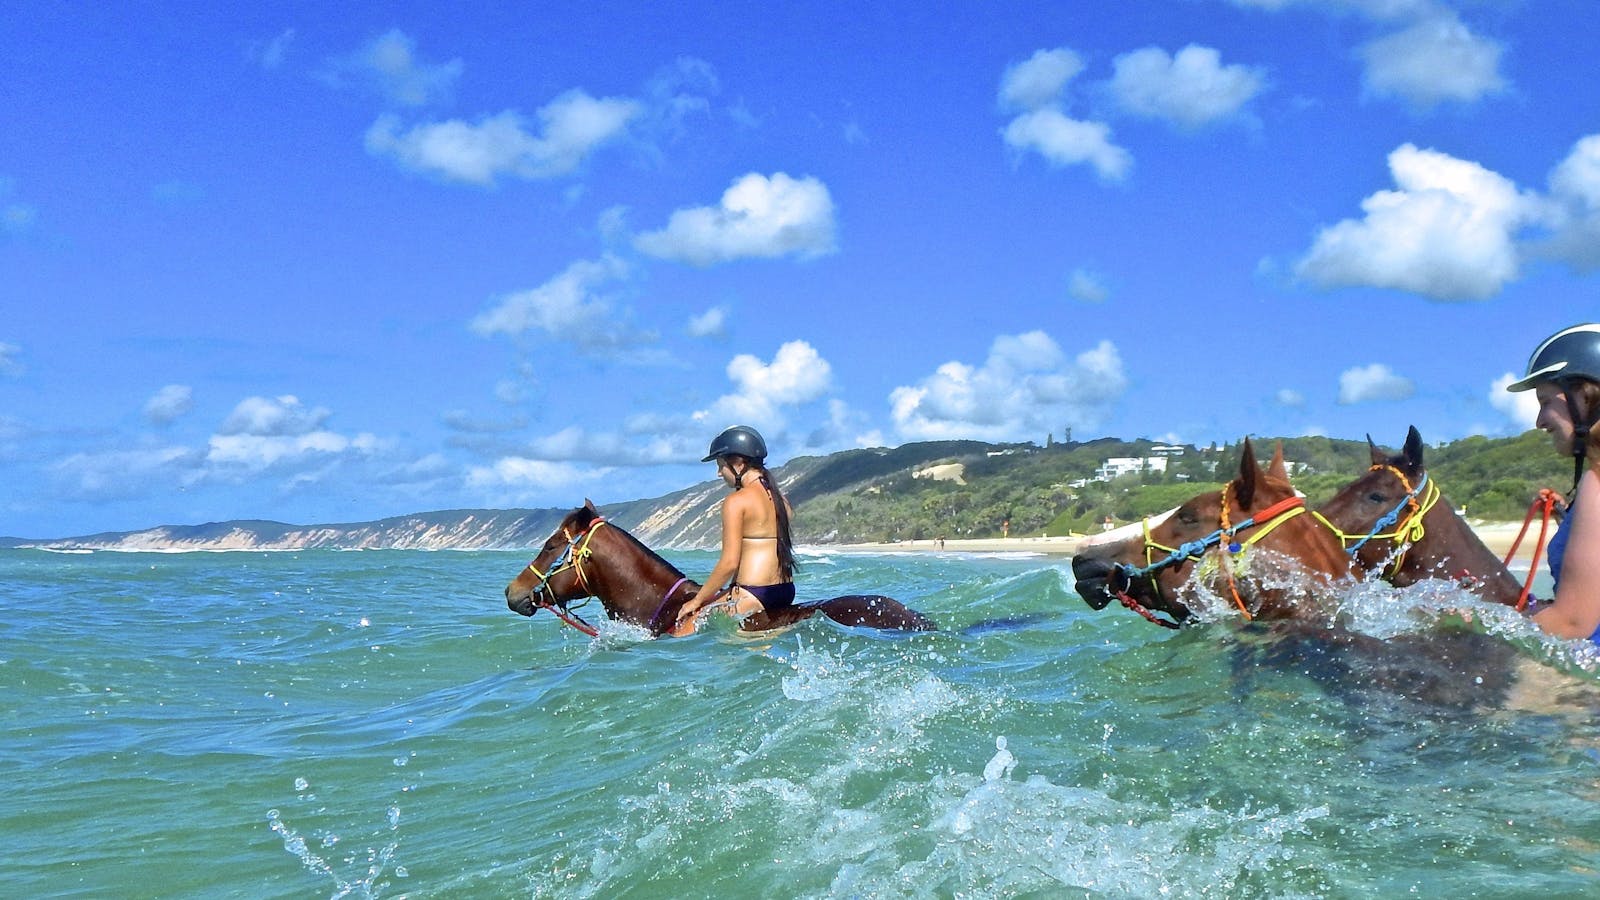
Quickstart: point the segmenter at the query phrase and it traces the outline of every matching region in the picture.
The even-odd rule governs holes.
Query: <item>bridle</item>
[[[1116,569],[1125,584],[1131,585],[1135,579],[1148,577],[1159,597],[1160,587],[1154,576],[1164,570],[1191,561],[1202,561],[1212,547],[1227,551],[1227,558],[1218,554],[1219,566],[1226,575],[1235,604],[1248,621],[1254,617],[1240,596],[1235,583],[1235,568],[1242,563],[1248,550],[1282,524],[1306,512],[1303,496],[1292,496],[1272,504],[1255,514],[1236,523],[1230,523],[1229,494],[1233,487],[1231,481],[1222,488],[1219,528],[1204,537],[1173,547],[1162,545],[1153,539],[1149,517],[1142,521],[1146,565],[1141,568],[1118,562]],[[1151,622],[1170,628],[1179,628],[1179,624],[1157,617],[1124,589],[1115,593],[1124,606],[1135,611]],[[1249,528],[1258,529],[1242,542],[1236,540],[1239,532]],[[1166,552],[1164,557],[1155,560],[1156,551]]]
[[[567,544],[545,573],[535,566],[536,559],[526,566],[540,581],[531,589],[535,606],[549,611],[567,625],[591,637],[598,636],[598,629],[576,614],[556,597],[551,589],[546,600],[546,592],[550,582],[555,576],[569,569],[573,571],[578,586],[586,602],[594,594],[582,567],[593,555],[590,545],[594,533],[608,522],[602,517],[597,516],[582,530],[574,534],[562,528],[561,533]],[[646,628],[653,633],[672,595],[690,581],[685,575],[679,578],[664,594],[655,612],[646,624]]]
[[[566,624],[591,637],[598,635],[598,629],[574,613],[565,605],[559,602],[552,590],[546,600],[546,591],[551,580],[557,575],[569,569],[573,570],[579,587],[586,597],[592,595],[581,565],[593,554],[589,546],[593,534],[607,522],[603,517],[596,517],[582,530],[576,533],[569,533],[565,526],[560,530],[567,543],[547,571],[542,573],[536,565],[537,558],[529,563],[527,567],[540,581],[531,589],[536,607],[548,610]]]
[[[1341,530],[1319,512],[1313,510],[1313,515],[1341,541],[1347,553],[1353,560],[1363,546],[1373,540],[1391,540],[1396,548],[1389,572],[1390,577],[1398,570],[1408,549],[1425,536],[1424,517],[1440,499],[1441,491],[1425,471],[1414,487],[1404,473],[1392,464],[1375,464],[1368,471],[1388,471],[1398,479],[1406,493],[1396,505],[1377,520],[1367,534],[1357,537]],[[1400,514],[1408,508],[1410,512],[1402,519]],[[1394,531],[1384,532],[1392,526]]]

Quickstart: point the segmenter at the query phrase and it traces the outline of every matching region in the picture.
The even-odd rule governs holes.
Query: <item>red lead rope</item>
[[[1534,549],[1532,561],[1527,578],[1521,591],[1515,608],[1519,611],[1524,610],[1530,600],[1532,584],[1537,574],[1546,539],[1549,523],[1559,496],[1556,492],[1548,488],[1542,488],[1530,505],[1521,529],[1505,558],[1504,563],[1509,566],[1524,538],[1530,529],[1535,512],[1541,513],[1540,535]]]

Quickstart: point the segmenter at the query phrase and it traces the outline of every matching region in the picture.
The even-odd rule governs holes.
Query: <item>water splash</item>
[[[956,775],[943,786],[960,794],[932,824],[937,843],[921,858],[895,858],[887,851],[843,866],[826,893],[847,896],[898,895],[909,884],[936,896],[953,889],[974,895],[1047,894],[1065,887],[1112,896],[1234,896],[1265,893],[1260,885],[1274,885],[1273,896],[1296,896],[1281,888],[1294,857],[1293,840],[1308,832],[1308,823],[1330,814],[1326,805],[1284,812],[1274,808],[1219,809],[1208,805],[1167,809],[1141,802],[1120,800],[1100,791],[1059,785],[1038,774],[1016,782],[1011,776],[1018,762],[1001,737],[981,779]],[[1168,864],[1175,853],[1184,855],[1182,867]]]
[[[309,840],[286,821],[279,809],[274,808],[267,811],[268,828],[280,837],[286,850],[297,859],[307,871],[326,878],[333,883],[334,889],[331,898],[355,897],[376,900],[391,884],[384,876],[387,871],[397,878],[409,878],[407,867],[394,863],[400,844],[401,811],[398,805],[390,805],[385,812],[386,830],[390,838],[380,846],[367,848],[364,857],[352,853],[341,862],[344,866],[366,867],[359,876],[350,879],[343,875],[332,862],[317,851],[331,851],[340,844],[342,836],[328,830],[313,835],[319,846],[314,850]],[[306,778],[296,778],[296,790],[305,790]]]

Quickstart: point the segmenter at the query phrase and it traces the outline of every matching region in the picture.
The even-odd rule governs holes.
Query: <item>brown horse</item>
[[[1220,490],[1198,495],[1158,520],[1145,520],[1142,535],[1111,543],[1089,546],[1071,561],[1078,594],[1094,609],[1102,609],[1114,598],[1153,621],[1170,627],[1195,618],[1192,607],[1209,593],[1240,610],[1248,618],[1278,619],[1314,616],[1319,600],[1333,592],[1333,582],[1350,574],[1349,560],[1339,540],[1313,517],[1305,515],[1304,502],[1290,485],[1279,446],[1268,469],[1263,472],[1255,458],[1251,441],[1245,439],[1238,476]],[[1172,621],[1159,618],[1154,612],[1165,613]]]
[[[628,532],[606,521],[589,501],[566,516],[527,567],[505,589],[508,608],[526,617],[546,608],[572,626],[593,636],[597,630],[569,610],[572,601],[593,596],[600,600],[608,616],[644,628],[653,636],[675,634],[674,623],[683,605],[695,596],[700,587]],[[792,625],[819,612],[840,624],[891,630],[930,631],[938,628],[931,620],[891,598],[879,595],[852,595],[758,612],[742,620],[742,631],[762,631]]]
[[[1368,439],[1372,467],[1319,508],[1316,513],[1339,535],[1358,570],[1376,573],[1398,588],[1426,579],[1454,580],[1484,600],[1516,606],[1523,587],[1494,553],[1472,531],[1429,476],[1423,462],[1423,442],[1415,426],[1410,428],[1401,453],[1389,457]]]

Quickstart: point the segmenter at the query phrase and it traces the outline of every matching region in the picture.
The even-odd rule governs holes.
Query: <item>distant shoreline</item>
[[[872,554],[914,554],[937,553],[990,554],[994,553],[1069,556],[1076,554],[1080,547],[1095,536],[1091,535],[1053,536],[1036,535],[1005,538],[973,539],[946,539],[942,542],[932,539],[869,543],[808,544],[805,549],[820,553],[837,552]],[[1521,522],[1471,522],[1472,529],[1491,551],[1504,558],[1521,528]],[[1530,564],[1539,536],[1538,526],[1534,525],[1524,539],[1512,563]]]

